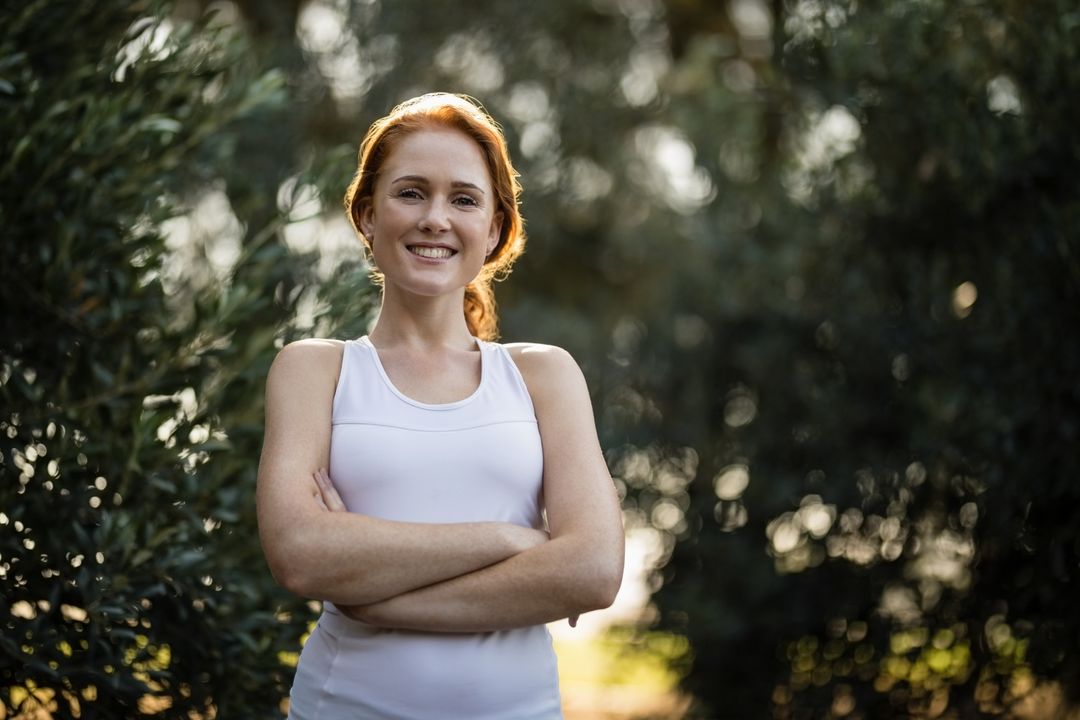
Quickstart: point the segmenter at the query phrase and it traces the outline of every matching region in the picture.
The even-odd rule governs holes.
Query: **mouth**
[[[447,247],[437,246],[411,245],[406,247],[411,253],[420,257],[431,259],[446,259],[456,254],[456,251]]]

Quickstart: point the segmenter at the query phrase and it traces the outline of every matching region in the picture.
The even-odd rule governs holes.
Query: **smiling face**
[[[384,276],[384,287],[418,295],[433,296],[460,291],[478,275],[486,258],[498,244],[502,215],[497,209],[497,203],[484,157],[477,143],[460,131],[448,128],[430,128],[410,133],[397,140],[379,170],[372,197],[363,201],[359,225],[370,243],[375,263]]]

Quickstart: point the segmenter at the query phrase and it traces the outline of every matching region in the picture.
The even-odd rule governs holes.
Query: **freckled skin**
[[[361,229],[372,242],[374,262],[385,275],[385,291],[396,294],[428,296],[442,295],[463,287],[478,275],[485,259],[498,243],[502,217],[495,210],[495,198],[484,159],[476,143],[458,130],[422,130],[406,136],[397,142],[380,170],[372,200],[364,206],[361,215]],[[409,247],[418,245],[447,247],[454,253],[448,258],[422,258],[409,251]]]
[[[526,343],[505,345],[531,396],[543,445],[543,491],[549,532],[496,522],[438,524],[397,522],[343,511],[330,478],[316,472],[328,466],[333,398],[343,352],[341,341],[309,339],[289,344],[278,354],[267,381],[266,438],[259,470],[258,501],[260,535],[271,569],[282,584],[297,594],[330,601],[352,617],[382,627],[440,632],[483,632],[537,625],[610,605],[619,586],[623,565],[623,534],[619,503],[598,442],[587,388],[577,363],[560,348]],[[484,156],[474,140],[456,129],[443,128],[419,130],[396,138],[378,171],[371,197],[361,201],[354,219],[372,247],[373,258],[384,277],[382,307],[370,336],[392,381],[408,395],[435,402],[461,398],[480,382],[479,354],[463,313],[464,293],[498,243],[503,223]],[[447,248],[448,257],[422,257],[409,248]]]

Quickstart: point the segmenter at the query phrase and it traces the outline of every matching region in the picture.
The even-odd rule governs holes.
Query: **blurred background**
[[[570,349],[587,373],[604,450],[624,505],[629,550],[627,581],[614,610],[586,617],[577,631],[554,625],[568,718],[1076,718],[1080,691],[1080,11],[1072,0],[890,0],[593,0],[422,2],[417,0],[24,1],[0,12],[0,718],[280,717],[300,645],[319,609],[274,586],[256,541],[253,495],[262,424],[262,382],[277,348],[296,337],[362,335],[378,301],[340,204],[364,129],[398,101],[434,89],[474,94],[503,125],[523,181],[529,245],[511,277],[497,287],[504,340],[550,342]]]

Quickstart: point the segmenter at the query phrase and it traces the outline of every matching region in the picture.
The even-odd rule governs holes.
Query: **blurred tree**
[[[671,559],[656,581],[660,624],[690,637],[694,660],[686,680],[708,716],[821,715],[879,717],[996,711],[1035,676],[1076,688],[1075,669],[1062,651],[1077,643],[1067,602],[1075,579],[1075,517],[1066,517],[1068,440],[1075,431],[1076,348],[1024,360],[1002,328],[1016,328],[1017,339],[1064,338],[1075,319],[1075,204],[1067,181],[1078,159],[1068,132],[1076,28],[1064,4],[1044,3],[1035,14],[1002,3],[961,7],[911,2],[870,9],[843,3],[640,1],[521,5],[490,2],[449,7],[411,2],[310,2],[290,10],[309,72],[325,81],[334,122],[312,124],[315,147],[351,146],[367,123],[401,99],[436,88],[474,93],[503,121],[524,178],[531,244],[518,272],[500,289],[506,337],[556,342],[572,349],[591,375],[604,439],[632,527],[652,528]]]
[[[1076,108],[1080,24],[1066,2],[1000,3],[636,0],[531,4],[284,0],[270,3],[180,3],[159,36],[116,3],[91,18],[33,5],[14,14],[0,57],[0,106],[6,127],[3,181],[4,268],[20,268],[3,292],[4,473],[19,480],[0,495],[0,567],[6,584],[5,685],[120,687],[110,708],[127,707],[150,688],[182,707],[213,700],[231,716],[268,709],[289,683],[276,652],[291,650],[312,610],[272,588],[255,546],[250,500],[261,415],[260,383],[277,340],[305,332],[355,337],[372,310],[360,267],[350,260],[316,273],[283,222],[326,213],[341,230],[340,200],[363,128],[399,100],[433,89],[473,93],[503,122],[524,181],[530,248],[501,289],[504,337],[564,344],[584,363],[630,528],[656,536],[667,564],[654,576],[656,623],[691,640],[682,668],[703,717],[966,717],[1007,713],[1035,685],[1078,694],[1079,619],[1071,607],[1080,570],[1075,453],[1080,385],[1078,228]],[[251,66],[277,69],[288,103],[257,103],[273,86],[246,83]],[[211,5],[248,43],[240,46],[199,18]],[[223,216],[213,233],[195,226],[198,213]],[[45,534],[45,512],[77,522]],[[124,76],[118,47],[142,48]]]
[[[35,2],[4,9],[0,45],[0,187],[2,339],[0,343],[0,574],[3,633],[0,643],[0,693],[8,715],[44,706],[56,717],[133,717],[168,710],[171,717],[214,710],[222,717],[267,717],[275,712],[292,679],[287,652],[296,652],[311,610],[274,586],[259,552],[252,499],[261,434],[262,380],[279,343],[294,334],[298,300],[313,281],[313,256],[290,253],[281,236],[295,199],[256,189],[257,197],[221,193],[244,126],[283,104],[282,77],[245,61],[249,46],[213,13],[187,21],[164,4],[115,1],[82,5]],[[260,205],[257,225],[236,221],[232,208]],[[338,272],[355,290],[365,284],[354,264]],[[359,293],[341,308],[362,313],[368,294]]]
[[[731,29],[712,22],[673,24],[676,62],[666,86],[672,120],[687,136],[719,190],[690,234],[717,259],[698,268],[680,266],[667,291],[674,302],[648,321],[630,366],[654,369],[639,380],[661,446],[694,448],[694,481],[663,482],[664,452],[649,453],[630,447],[614,467],[645,517],[677,541],[656,597],[663,626],[687,634],[695,657],[686,681],[713,717],[757,717],[771,704],[774,717],[970,717],[1011,712],[1042,682],[1076,700],[1080,690],[1080,618],[1075,610],[1080,572],[1077,435],[1080,431],[1080,258],[1079,196],[1072,179],[1080,168],[1080,145],[1072,128],[1080,82],[1075,62],[1080,28],[1069,3],[890,4],[730,2]],[[678,18],[693,3],[671,2],[672,18]]]

